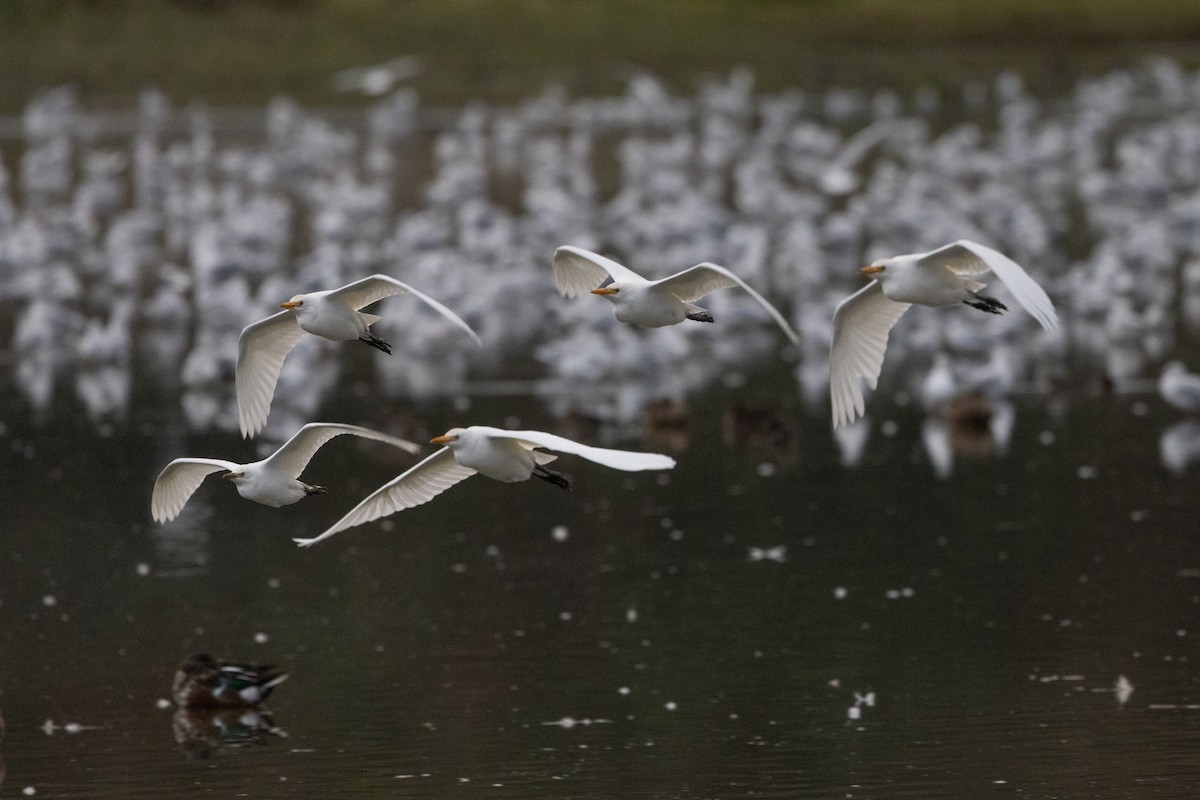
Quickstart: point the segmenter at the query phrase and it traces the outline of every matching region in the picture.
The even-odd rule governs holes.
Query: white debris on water
[[[748,547],[748,559],[750,562],[767,561],[772,561],[778,563],[784,563],[787,558],[787,545],[781,544],[767,548],[753,547]]]
[[[553,527],[551,533],[552,539],[557,542],[565,542],[569,537],[569,529],[564,525],[558,525]]]

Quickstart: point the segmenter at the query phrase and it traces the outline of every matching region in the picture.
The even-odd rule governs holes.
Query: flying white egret
[[[890,331],[910,305],[944,306],[962,303],[997,315],[1008,308],[997,300],[979,293],[986,285],[971,278],[991,271],[1006,286],[1021,306],[1047,330],[1057,327],[1058,319],[1052,302],[1041,288],[1019,265],[997,251],[968,240],[960,240],[929,252],[896,256],[879,260],[859,271],[876,279],[840,303],[834,313],[830,365],[831,376],[830,385],[834,428],[848,424],[864,413],[865,404],[860,379],[864,379],[872,389],[876,388]]]
[[[472,426],[465,428],[454,428],[430,441],[444,447],[375,491],[330,528],[315,538],[294,540],[298,545],[306,547],[349,528],[428,502],[449,488],[476,473],[504,482],[516,482],[535,477],[566,489],[571,485],[565,478],[544,467],[558,456],[533,449],[539,447],[579,456],[603,465],[625,471],[668,469],[675,465],[675,460],[665,455],[592,447],[549,433],[534,431],[510,431],[484,426]]]
[[[613,303],[615,316],[619,321],[649,327],[662,327],[680,323],[686,319],[704,322],[714,322],[711,313],[693,303],[709,293],[722,288],[741,287],[764,308],[793,344],[798,343],[798,336],[777,309],[741,279],[723,267],[710,263],[702,263],[666,278],[654,281],[644,279],[626,267],[604,256],[574,246],[561,246],[554,252],[553,273],[556,287],[563,296],[573,299],[588,293],[601,295]],[[599,286],[609,275],[613,279],[606,286]]]
[[[244,437],[253,437],[265,424],[284,359],[306,332],[335,341],[360,340],[388,354],[392,352],[389,344],[371,333],[368,328],[381,318],[358,310],[387,296],[409,293],[424,302],[480,344],[478,336],[458,315],[438,302],[404,283],[386,275],[376,274],[336,289],[295,295],[280,306],[285,310],[245,327],[240,335],[235,379],[240,429]]]
[[[421,448],[415,443],[354,425],[331,423],[308,423],[266,459],[246,464],[211,458],[178,458],[169,463],[157,477],[152,494],[151,510],[155,522],[166,522],[176,517],[207,475],[220,470],[226,471],[222,477],[231,480],[242,497],[272,507],[279,507],[293,503],[308,495],[326,493],[325,487],[308,485],[297,479],[319,449],[333,438],[345,434],[388,443],[414,454]]]

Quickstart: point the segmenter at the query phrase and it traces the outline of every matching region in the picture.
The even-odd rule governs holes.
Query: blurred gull
[[[449,488],[476,473],[504,482],[517,482],[536,477],[564,489],[571,488],[567,478],[544,468],[558,457],[534,449],[540,447],[578,456],[615,469],[633,471],[669,469],[675,466],[675,460],[665,455],[593,447],[541,431],[510,431],[484,426],[471,426],[467,428],[454,428],[430,441],[444,447],[374,492],[330,528],[315,538],[294,540],[298,545],[306,547],[346,529],[428,502]]]
[[[556,250],[553,265],[555,286],[563,296],[573,299],[589,292],[603,296],[614,304],[614,314],[619,321],[649,327],[660,327],[677,324],[686,320],[714,322],[712,315],[692,302],[720,288],[740,287],[750,294],[768,313],[793,344],[798,344],[798,335],[775,308],[747,284],[724,268],[710,263],[702,263],[669,277],[655,281],[648,281],[627,268],[610,259],[577,247],[563,246]],[[595,289],[610,275],[613,280],[606,285]]]
[[[967,240],[961,240],[929,252],[905,255],[879,260],[859,272],[879,277],[840,304],[834,314],[831,354],[831,393],[834,427],[850,423],[864,412],[864,399],[859,379],[865,379],[871,388],[876,388],[890,331],[910,305],[945,306],[961,302],[989,313],[998,314],[1008,309],[994,298],[979,294],[986,285],[970,278],[991,271],[1007,286],[1018,302],[1049,331],[1059,324],[1053,305],[1045,293],[1019,265],[994,250]]]
[[[166,522],[176,517],[207,475],[220,470],[227,470],[223,476],[233,482],[239,494],[246,499],[276,508],[294,503],[308,495],[326,493],[325,487],[308,485],[298,480],[300,474],[323,445],[337,436],[349,434],[390,444],[412,453],[418,452],[419,446],[412,442],[357,426],[333,423],[308,423],[267,459],[245,464],[210,458],[178,458],[169,463],[157,477],[153,490],[151,508],[154,521]]]
[[[1187,412],[1200,412],[1200,375],[1189,373],[1182,361],[1173,361],[1168,363],[1159,377],[1158,390],[1163,400],[1169,405],[1179,410]]]
[[[1163,465],[1175,475],[1182,475],[1190,465],[1200,460],[1200,421],[1189,419],[1170,426],[1160,437],[1160,455]]]
[[[275,388],[285,357],[307,332],[335,341],[360,340],[386,353],[391,354],[390,344],[370,333],[369,327],[380,318],[357,310],[390,295],[410,293],[428,305],[463,331],[479,345],[478,336],[457,314],[426,295],[391,277],[377,274],[336,289],[296,295],[280,306],[285,310],[244,328],[239,338],[236,376],[239,422],[243,436],[251,437],[261,429],[267,418]]]
[[[388,93],[397,83],[417,75],[421,68],[420,59],[415,56],[401,56],[371,67],[349,68],[335,73],[332,79],[332,85],[335,90],[341,92],[357,91],[372,97],[378,97]]]

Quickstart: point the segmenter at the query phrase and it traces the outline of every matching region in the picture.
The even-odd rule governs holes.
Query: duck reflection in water
[[[799,431],[795,416],[782,406],[752,407],[735,404],[726,410],[722,418],[722,437],[726,446],[734,450],[746,449],[763,456],[776,466],[787,467],[795,464],[799,455]]]
[[[1011,438],[1015,415],[1012,405],[1006,401],[990,400],[981,393],[968,393],[946,402],[940,414],[932,413],[926,419],[922,427],[922,441],[938,477],[943,480],[950,477],[955,456],[976,460],[1005,455]]]
[[[689,410],[685,401],[661,398],[647,403],[642,407],[641,437],[646,446],[668,453],[678,455],[687,449],[690,440],[689,425]]]
[[[237,748],[266,743],[268,737],[286,737],[287,733],[276,725],[270,712],[255,707],[237,709],[199,708],[181,708],[176,711],[172,723],[175,740],[184,754],[191,758],[204,759],[211,757],[218,748]]]

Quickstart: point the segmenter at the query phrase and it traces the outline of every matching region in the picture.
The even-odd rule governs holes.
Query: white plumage
[[[604,256],[574,246],[563,246],[556,250],[553,262],[553,274],[556,287],[563,296],[573,299],[588,293],[601,295],[614,304],[614,314],[619,321],[649,327],[661,327],[680,323],[689,318],[711,322],[713,317],[694,303],[711,292],[722,288],[741,287],[763,307],[794,345],[799,337],[776,308],[741,279],[723,267],[710,263],[702,263],[666,278],[654,281],[644,279],[626,267]],[[608,276],[613,280],[606,286],[600,286]]]
[[[301,546],[310,546],[343,530],[428,502],[449,488],[476,473],[504,482],[516,482],[538,477],[567,488],[565,479],[544,469],[543,465],[555,460],[555,455],[534,450],[539,447],[579,456],[603,465],[625,471],[668,469],[675,465],[675,460],[665,455],[593,447],[548,433],[536,431],[510,431],[484,426],[472,426],[467,428],[454,428],[431,442],[447,445],[374,492],[327,530],[315,538],[294,540]]]
[[[910,305],[943,306],[964,303],[998,314],[1006,308],[994,299],[978,294],[986,285],[971,279],[990,271],[1001,280],[1021,306],[1048,331],[1058,326],[1058,319],[1052,302],[1041,287],[1017,264],[999,252],[969,240],[960,240],[932,251],[883,259],[859,271],[876,279],[838,305],[834,314],[830,364],[830,386],[834,427],[848,424],[864,413],[865,403],[860,379],[875,389],[881,369],[890,331]]]
[[[412,453],[419,452],[419,446],[409,441],[353,425],[330,423],[311,423],[304,426],[272,455],[260,461],[243,464],[221,459],[203,458],[179,458],[169,463],[157,477],[152,494],[151,510],[155,522],[166,522],[176,517],[207,475],[220,470],[226,470],[224,477],[232,480],[241,497],[272,507],[278,507],[296,502],[308,494],[323,493],[325,488],[303,483],[297,479],[318,450],[331,439],[346,434],[388,443]]]
[[[479,337],[459,316],[442,304],[402,282],[385,275],[376,274],[336,289],[297,295],[281,305],[285,310],[244,328],[239,338],[235,380],[240,428],[244,437],[253,437],[265,424],[281,369],[287,355],[307,332],[334,341],[361,340],[387,353],[391,352],[390,345],[369,332],[369,327],[380,318],[358,310],[385,297],[405,293],[411,294],[435,310],[479,344]]]

